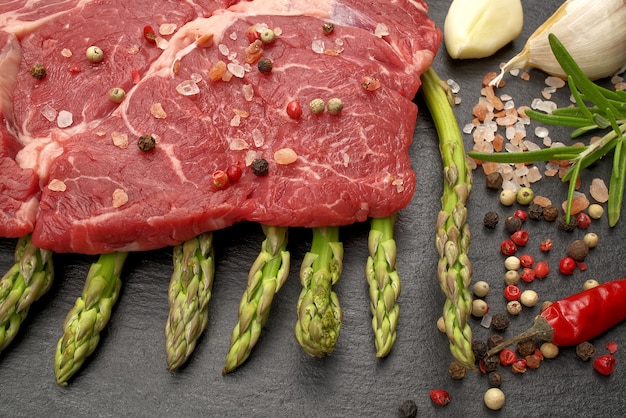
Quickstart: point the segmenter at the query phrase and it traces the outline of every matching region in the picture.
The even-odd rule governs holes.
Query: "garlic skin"
[[[626,64],[626,0],[568,0],[532,34],[521,52],[506,63],[501,69],[501,73],[489,85],[497,85],[506,73],[513,70],[531,67],[539,69],[551,75],[563,78],[567,77],[556,60],[551,50],[548,39],[550,33],[555,34],[587,76],[592,80],[603,78],[619,72]]]
[[[459,59],[482,58],[490,56],[520,35],[523,25],[523,12],[521,0],[453,0],[448,11],[444,24],[444,41],[448,53],[452,58]]]

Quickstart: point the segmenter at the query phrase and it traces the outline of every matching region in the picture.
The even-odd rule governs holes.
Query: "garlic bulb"
[[[589,78],[594,80],[615,74],[626,65],[626,0],[568,0],[531,35],[522,51],[503,66],[499,75],[489,84],[496,85],[503,78],[504,74],[512,70],[533,67],[552,75],[564,78],[566,75],[554,57],[549,44],[548,35],[554,33]]]
[[[518,37],[521,32],[523,24],[523,13],[521,0],[453,0],[448,11],[444,24],[444,40],[447,51],[452,58],[466,59],[471,58],[484,58],[492,55],[502,47]]]

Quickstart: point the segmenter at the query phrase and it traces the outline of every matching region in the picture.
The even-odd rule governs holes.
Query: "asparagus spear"
[[[122,283],[120,279],[122,268],[128,254],[124,252],[113,253],[100,255],[98,261],[92,264],[87,276],[81,297],[77,298],[74,307],[68,312],[63,325],[63,335],[58,342],[55,357],[55,373],[57,383],[62,386],[66,386],[68,381],[80,368],[87,357],[93,353],[99,341],[101,331],[109,321],[113,306],[117,300]]]
[[[396,215],[394,214],[388,217],[371,219],[371,227],[368,240],[369,255],[366,265],[366,278],[369,284],[370,304],[372,315],[372,326],[375,338],[376,356],[380,358],[388,355],[396,339],[396,327],[399,315],[399,307],[397,300],[401,291],[400,279],[396,267],[396,244],[393,237]]]
[[[232,371],[243,363],[248,358],[260,335],[261,329],[267,320],[274,295],[281,288],[288,276],[290,264],[290,253],[286,251],[288,232],[287,227],[262,226],[267,239],[263,240],[261,252],[251,267],[248,276],[248,284],[240,302],[238,322],[234,328],[231,336],[229,352],[226,358],[226,363],[222,373],[224,375]]]
[[[471,310],[472,299],[469,287],[472,277],[472,268],[468,256],[470,240],[470,230],[466,222],[467,210],[465,204],[470,194],[472,185],[471,171],[468,167],[462,137],[451,106],[452,101],[446,84],[440,80],[432,66],[422,76],[421,91],[431,114],[439,137],[439,145],[443,162],[444,186],[441,202],[442,206],[436,224],[436,247],[440,257],[437,272],[440,287],[446,297],[443,312],[446,331],[450,344],[451,353],[459,362],[470,368],[474,368],[475,359],[472,349],[472,333],[468,320]]]
[[[195,348],[198,339],[206,327],[208,320],[208,304],[211,297],[211,293],[214,276],[214,253],[212,232],[202,234],[175,247],[173,251],[174,269],[171,279],[168,292],[170,309],[165,329],[167,366],[169,371],[174,371],[185,363]]]
[[[31,243],[30,234],[18,240],[15,252],[15,263],[0,280],[0,352],[8,346],[17,334],[20,326],[26,317],[30,306],[50,289],[53,281],[53,271],[52,252],[38,248]]]
[[[320,228],[313,228],[312,250],[305,255],[300,272],[300,278],[303,288],[300,294],[297,306],[298,320],[295,327],[295,337],[306,353],[316,357],[322,357],[333,352],[340,332],[342,317],[342,313],[337,295],[332,289],[332,285],[336,283],[342,273],[343,246],[339,239],[339,227],[324,227]]]

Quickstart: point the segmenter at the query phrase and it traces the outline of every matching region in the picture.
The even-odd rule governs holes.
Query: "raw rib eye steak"
[[[152,249],[177,244],[202,232],[220,229],[242,220],[274,225],[309,227],[346,224],[386,216],[407,206],[413,194],[415,181],[408,154],[418,109],[412,100],[419,87],[419,76],[431,63],[440,41],[440,33],[428,18],[422,1],[224,1],[171,2],[137,1],[130,10],[123,1],[117,0],[57,3],[58,12],[45,18],[16,8],[0,14],[2,49],[2,102],[3,126],[0,156],[1,219],[0,236],[20,236],[32,230],[34,244],[59,252],[96,253]],[[223,187],[214,186],[213,173],[232,165],[242,167],[242,178]],[[344,105],[338,114],[312,112],[308,104],[316,98],[326,102],[338,97]],[[263,158],[270,165],[266,176],[256,176],[250,166],[253,160]],[[103,50],[104,60],[92,64],[84,53],[93,44]],[[145,152],[136,145],[140,136],[151,136],[156,142],[154,150]],[[110,88],[122,88],[127,95],[119,105],[108,98]],[[44,79],[33,78],[31,67],[42,63],[47,71]],[[296,118],[286,110],[291,101],[298,101],[303,113]],[[258,70],[259,57],[271,60],[271,72]],[[156,43],[145,38],[145,26],[154,28]],[[267,43],[270,28],[276,38]]]

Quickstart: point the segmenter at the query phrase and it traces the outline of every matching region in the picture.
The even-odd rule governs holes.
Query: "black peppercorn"
[[[42,64],[35,64],[31,67],[30,72],[31,76],[38,80],[43,80],[41,79],[45,78],[47,72],[45,66]]]
[[[152,151],[155,147],[156,146],[156,142],[153,136],[151,135],[143,135],[139,137],[138,142],[137,144],[140,150],[146,152]]]
[[[399,418],[415,418],[417,415],[417,406],[413,400],[407,400],[403,402],[402,403],[399,408],[398,415]]]
[[[490,387],[494,387],[497,388],[501,386],[503,382],[503,376],[499,373],[495,371],[492,372],[488,374],[488,382]]]
[[[328,35],[334,31],[334,24],[331,22],[327,22],[322,25],[322,28],[325,35]]]
[[[485,227],[489,229],[495,229],[496,225],[498,224],[499,218],[498,214],[496,212],[490,211],[485,214],[483,221]]]
[[[500,313],[493,315],[491,323],[492,328],[496,330],[497,331],[503,331],[507,329],[510,323],[510,321],[507,315]]]
[[[505,219],[505,229],[509,234],[513,234],[514,232],[519,231],[522,227],[523,222],[522,221],[519,217],[515,216],[507,216]]]
[[[557,218],[559,213],[559,209],[555,206],[553,205],[549,205],[544,208],[543,209],[543,216],[546,221],[551,222],[555,221]]]
[[[528,214],[530,219],[537,220],[541,220],[543,217],[543,209],[539,204],[535,203],[531,203],[531,204],[528,209]]]
[[[496,354],[490,356],[485,358],[483,361],[483,365],[486,372],[491,372],[496,371],[500,364],[499,357],[497,354]]]
[[[500,172],[493,172],[489,174],[488,174],[486,178],[486,186],[488,189],[495,190],[499,190],[502,186],[503,182],[503,178]]]
[[[481,341],[474,340],[473,342],[472,340],[472,350],[476,359],[478,360],[482,360],[485,356],[488,350],[488,347],[486,343]]]
[[[517,343],[516,348],[519,354],[523,357],[534,354],[537,347],[535,341],[531,339],[527,339]]]
[[[557,220],[558,227],[562,230],[567,232],[571,232],[575,230],[577,225],[576,222],[576,217],[572,216],[570,216],[570,221],[568,222],[566,221],[566,217],[564,213],[563,215],[559,216]]]
[[[590,343],[588,342],[584,342],[579,344],[576,346],[576,353],[583,361],[587,361],[591,358],[596,355],[596,351],[595,347]]]
[[[269,168],[269,164],[266,159],[260,158],[258,158],[252,161],[251,167],[252,173],[257,176],[265,176],[268,174]]]
[[[487,341],[487,345],[490,350],[503,342],[504,342],[504,338],[502,335],[498,334],[493,334],[488,337]]]
[[[270,58],[264,57],[258,61],[257,66],[259,71],[263,74],[267,74],[271,72],[273,68],[273,62]]]
[[[466,376],[467,368],[463,365],[460,363],[456,361],[455,361],[450,364],[448,371],[452,379],[458,380],[462,379]]]

